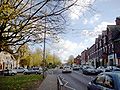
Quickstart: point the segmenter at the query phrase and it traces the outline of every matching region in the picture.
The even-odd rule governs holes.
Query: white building
[[[10,69],[14,69],[12,68],[16,67],[16,61],[14,57],[12,57],[14,56],[9,53],[4,51],[3,51],[1,52],[0,53],[0,70],[3,70],[7,68]]]

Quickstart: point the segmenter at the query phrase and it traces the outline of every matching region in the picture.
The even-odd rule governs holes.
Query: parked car
[[[3,75],[3,70],[0,70],[0,75]]]
[[[25,69],[25,71],[23,72],[25,75],[30,74],[41,74],[42,73],[42,69],[40,68],[35,68],[37,67],[33,68]]]
[[[59,69],[63,69],[63,66],[60,66]]]
[[[90,75],[96,75],[102,72],[100,72],[100,71],[91,66],[87,67],[82,69],[83,74]]]
[[[120,68],[119,68],[115,66],[107,66],[107,69],[106,67],[105,72],[118,71],[120,71]]]
[[[13,69],[17,71],[17,73],[23,73],[25,70],[25,68],[21,67],[17,67]]]
[[[83,65],[81,69],[82,70],[84,70],[92,66],[87,65]]]
[[[3,75],[6,76],[12,76],[17,74],[18,73],[14,70],[10,69],[5,69],[7,70],[3,70]]]
[[[72,72],[72,68],[69,66],[64,66],[62,72],[63,73],[71,73]]]
[[[100,66],[96,69],[99,70],[101,72],[105,72],[106,68],[102,66]]]
[[[120,90],[120,71],[115,71],[113,72],[105,72],[98,75],[95,79],[90,82],[89,81],[88,87],[87,85],[88,90]]]

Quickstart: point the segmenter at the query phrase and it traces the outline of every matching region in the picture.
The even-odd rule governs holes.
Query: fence
[[[57,90],[63,90],[63,86],[64,86],[62,79],[59,75],[57,78]]]

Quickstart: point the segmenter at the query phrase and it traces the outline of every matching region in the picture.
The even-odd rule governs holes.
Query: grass
[[[37,88],[42,81],[43,79],[42,80],[42,75],[18,75],[14,76],[0,76],[0,90],[29,90],[30,89],[35,90],[35,88]]]

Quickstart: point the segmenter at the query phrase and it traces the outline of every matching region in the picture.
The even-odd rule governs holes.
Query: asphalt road
[[[53,74],[57,74],[57,75],[61,76],[62,80],[64,83],[64,87],[68,89],[65,90],[87,90],[87,85],[91,80],[95,78],[95,76],[91,76],[82,74],[81,71],[74,71],[71,73],[64,73],[64,75],[60,69],[57,69],[53,71]]]

